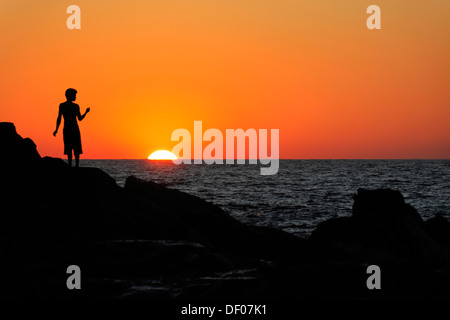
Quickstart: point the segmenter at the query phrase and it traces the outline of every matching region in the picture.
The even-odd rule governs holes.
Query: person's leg
[[[79,167],[79,154],[75,154],[75,161],[76,167]]]
[[[68,163],[70,167],[72,164],[72,153],[71,153],[67,155],[68,159]]]

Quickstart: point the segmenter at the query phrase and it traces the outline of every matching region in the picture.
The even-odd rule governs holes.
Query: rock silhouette
[[[439,216],[424,222],[416,210],[405,202],[400,192],[391,190],[359,190],[355,196],[352,216],[332,219],[320,224],[308,239],[302,239],[277,229],[244,225],[230,216],[220,208],[200,198],[129,176],[124,187],[119,187],[109,175],[97,168],[71,168],[61,159],[40,156],[32,139],[21,139],[12,123],[0,123],[1,163],[1,257],[1,299],[38,298],[89,299],[102,298],[175,300],[192,299],[386,299],[409,298],[450,298],[450,223]],[[371,291],[366,288],[366,266],[377,263],[383,270],[383,290]],[[73,264],[80,266],[83,275],[82,290],[66,289],[66,267]]]
[[[435,227],[436,223],[429,222],[427,227],[417,211],[411,206],[405,203],[404,199],[400,192],[388,189],[369,190],[359,189],[357,195],[354,196],[353,216],[331,219],[319,225],[313,232],[309,240],[316,245],[332,245],[335,249],[342,248],[354,258],[367,258],[380,260],[387,259],[401,259],[433,262],[446,261],[450,259],[450,253],[447,247],[442,246],[445,242],[432,240],[443,233]],[[445,225],[446,220],[441,217],[438,225]]]

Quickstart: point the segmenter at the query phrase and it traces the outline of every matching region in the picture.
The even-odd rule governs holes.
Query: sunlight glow
[[[177,158],[172,152],[165,150],[159,150],[154,152],[147,158],[150,160],[176,160]]]

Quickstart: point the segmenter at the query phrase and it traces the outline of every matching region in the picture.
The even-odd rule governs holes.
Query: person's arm
[[[61,122],[62,113],[61,106],[60,104],[57,120],[56,125],[56,129],[53,134],[55,137],[57,133]]]
[[[79,121],[82,121],[90,110],[90,108],[87,108],[84,114],[82,115],[80,114],[80,110],[78,106],[78,110],[77,115]]]

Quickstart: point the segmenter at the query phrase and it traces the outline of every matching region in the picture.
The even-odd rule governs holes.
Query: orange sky
[[[203,129],[262,128],[280,130],[280,157],[288,158],[450,158],[450,2],[446,0],[415,1],[353,0],[344,1],[328,0],[155,0],[151,1],[123,0],[108,1],[0,0],[0,121],[14,121],[20,135],[35,140],[41,155],[63,157],[62,129],[56,139],[52,136],[60,103],[64,101],[64,90],[70,87],[76,88],[82,112],[89,106],[92,112],[80,124],[85,158],[144,158],[157,149],[171,149],[177,143],[170,141],[172,131],[178,128],[193,130],[193,120],[203,120]],[[366,26],[366,8],[372,4],[380,5],[382,15],[382,29],[370,31]],[[68,30],[66,9],[71,3],[81,7],[81,30]]]

